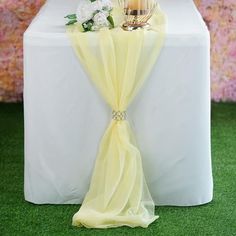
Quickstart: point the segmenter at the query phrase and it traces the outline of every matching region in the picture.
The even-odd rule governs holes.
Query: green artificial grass
[[[0,235],[7,235],[11,236],[20,235],[93,235],[107,235],[111,236],[120,235],[131,235],[184,236],[229,236],[236,235],[236,212],[235,208],[236,198],[236,104],[230,103],[221,104],[212,103],[212,154],[214,185],[214,200],[210,203],[201,206],[189,207],[157,207],[156,210],[160,217],[157,221],[150,225],[147,229],[122,227],[113,229],[102,230],[94,229],[78,228],[71,226],[71,219],[74,213],[79,209],[79,205],[35,205],[24,201],[23,188],[23,108],[22,104],[0,104],[0,212]]]

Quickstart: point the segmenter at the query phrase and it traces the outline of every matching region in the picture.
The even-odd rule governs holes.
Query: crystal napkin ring
[[[127,118],[127,116],[126,111],[114,111],[113,109],[112,114],[112,119],[118,121],[126,120]]]

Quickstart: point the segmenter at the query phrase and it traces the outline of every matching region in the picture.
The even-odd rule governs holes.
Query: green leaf
[[[84,32],[87,32],[88,31],[87,26],[86,22],[85,24],[84,22],[82,25]]]
[[[115,27],[114,22],[114,21],[111,15],[110,14],[107,18],[107,19],[111,25],[113,29]]]
[[[71,20],[65,25],[71,25],[77,22],[76,18],[75,20]]]
[[[76,14],[70,14],[64,17],[65,18],[72,19],[76,19],[76,17],[77,19]]]
[[[91,31],[93,25],[94,24],[90,23],[88,25],[88,31]]]
[[[83,23],[82,26],[85,32],[90,31],[91,31],[92,27],[94,23],[95,22],[91,19],[92,20],[89,20]]]

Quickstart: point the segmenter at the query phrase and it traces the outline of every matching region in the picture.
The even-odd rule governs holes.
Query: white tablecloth
[[[24,100],[25,134],[25,200],[35,203],[53,203],[57,204],[72,203],[81,203],[88,189],[91,175],[100,139],[111,118],[111,111],[100,96],[96,89],[84,73],[65,33],[64,21],[63,16],[70,13],[74,13],[79,0],[48,0],[25,33],[24,38]],[[213,190],[210,145],[210,74],[209,51],[209,34],[205,25],[191,0],[159,0],[160,6],[166,13],[168,17],[167,37],[165,45],[148,81],[128,110],[128,115],[139,145],[142,154],[144,170],[150,190],[156,205],[177,205],[182,206],[203,204],[212,200]]]

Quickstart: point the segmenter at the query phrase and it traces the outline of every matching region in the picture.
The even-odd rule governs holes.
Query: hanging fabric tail
[[[154,215],[154,204],[147,187],[143,173],[140,151],[135,146],[131,139],[132,136],[129,125],[127,121],[112,121],[105,134],[102,139],[91,182],[89,191],[79,211],[73,216],[73,225],[78,226],[83,225],[87,227],[101,228],[116,227],[124,225],[132,227],[141,226],[146,227],[159,217]]]
[[[72,224],[76,226],[84,226],[90,228],[103,228],[116,227],[124,225],[132,227],[146,227],[158,218],[155,214],[155,206],[147,186],[143,172],[142,163],[140,152],[136,146],[128,121],[126,119],[126,113],[128,106],[141,88],[148,76],[159,54],[164,42],[165,30],[165,15],[159,10],[153,19],[154,30],[150,31],[140,30],[129,32],[124,31],[119,28],[113,30],[103,29],[96,33],[83,33],[79,31],[77,26],[72,26],[68,27],[68,34],[72,42],[73,47],[83,66],[89,76],[113,111],[112,120],[101,141],[88,193],[86,195],[81,207],[78,212],[74,215]]]

